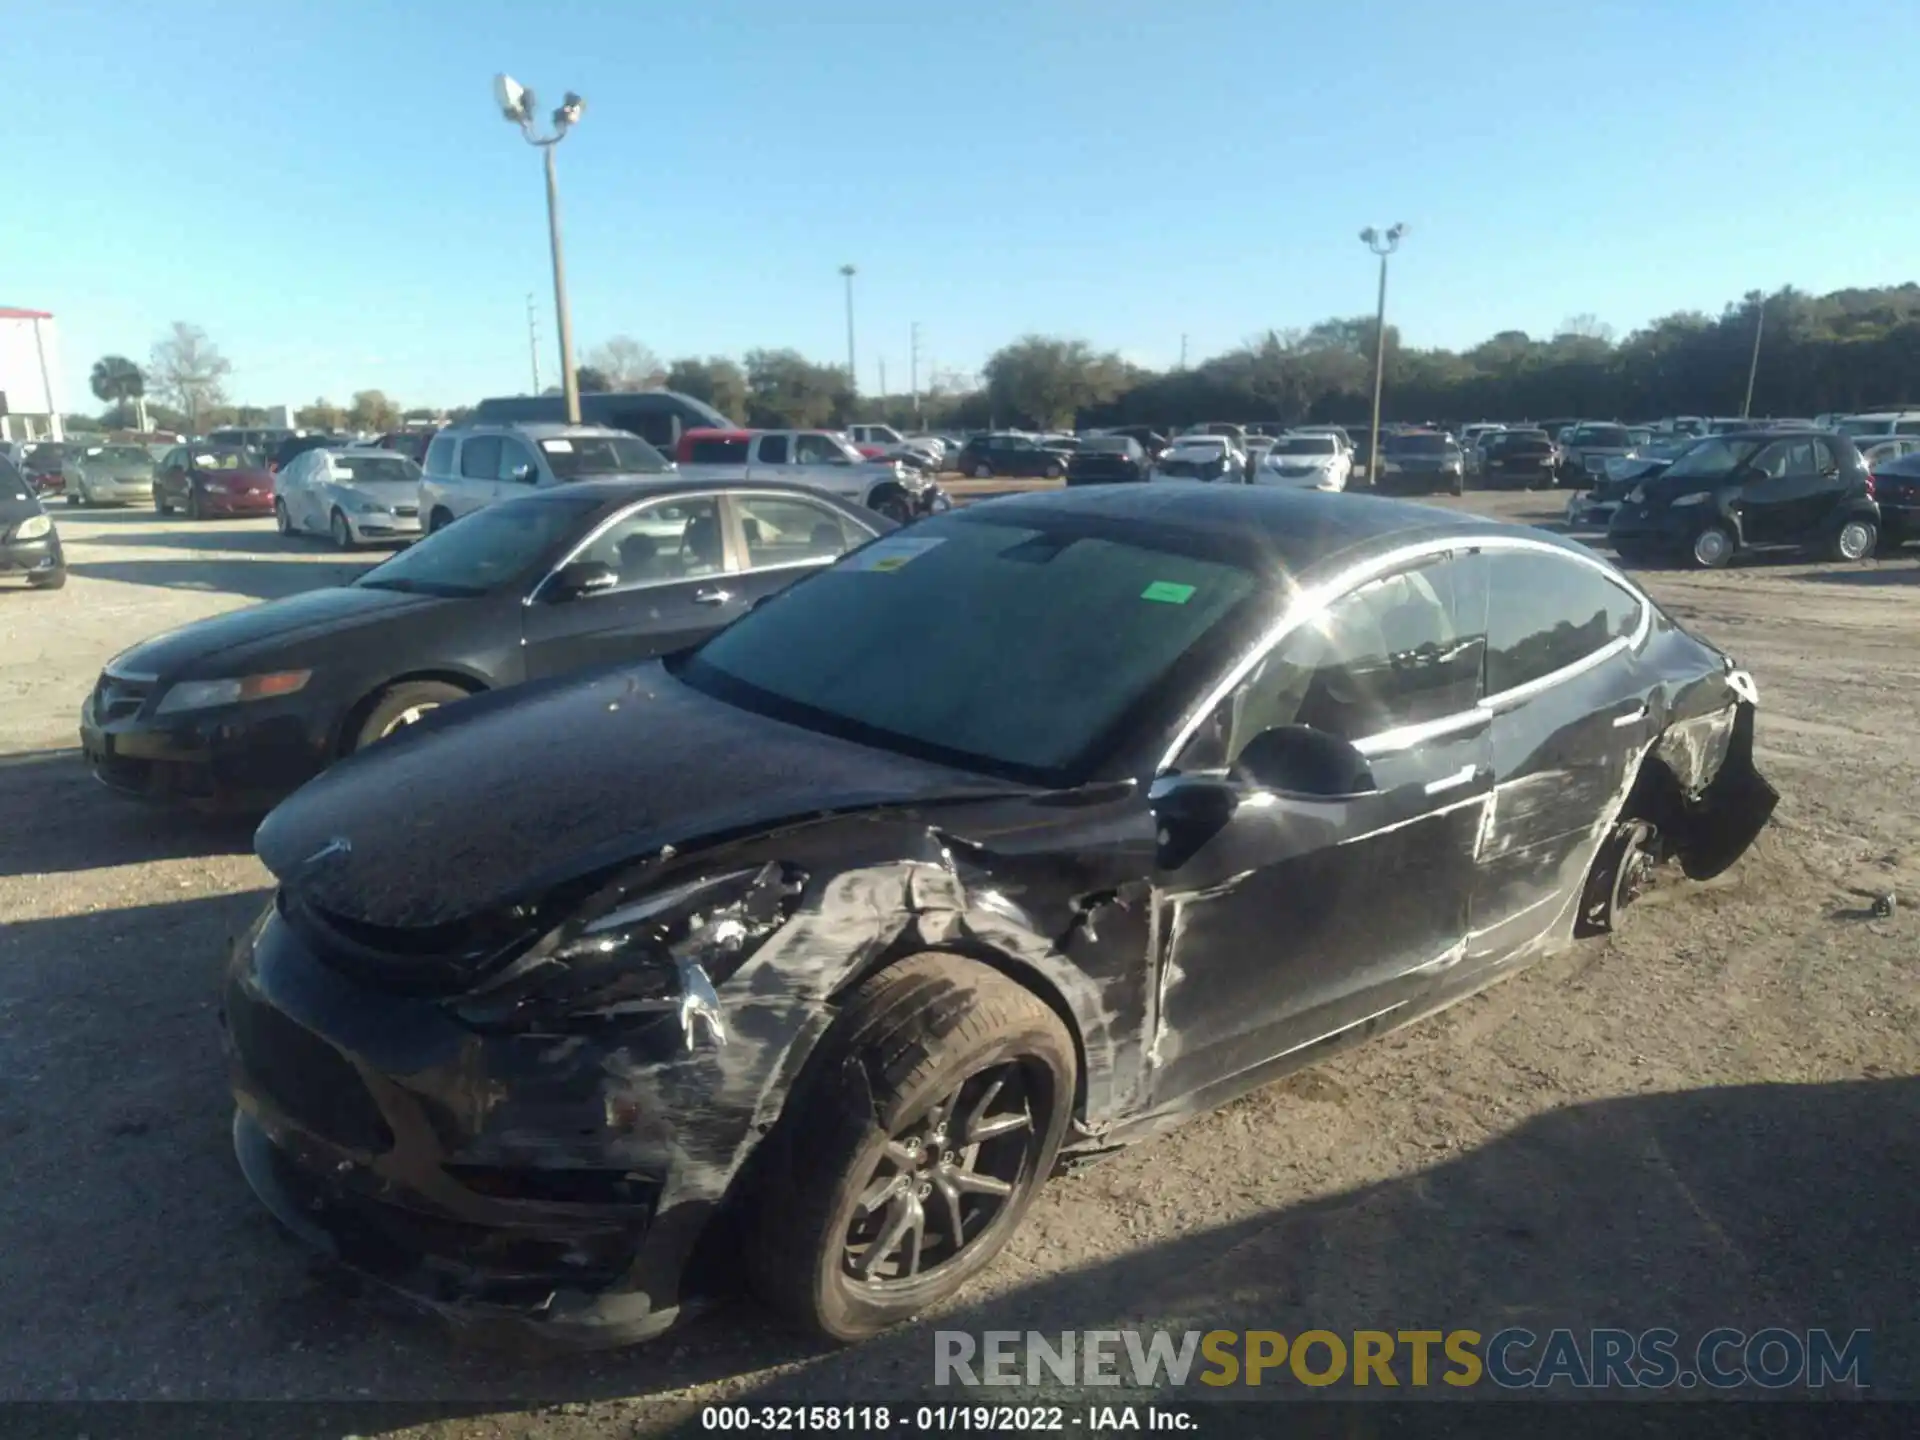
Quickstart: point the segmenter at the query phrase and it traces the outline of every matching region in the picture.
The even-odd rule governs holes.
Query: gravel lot
[[[1920,1229],[1912,1222],[1920,1175],[1920,913],[1871,918],[1872,894],[1920,895],[1920,748],[1912,740],[1920,667],[1920,552],[1855,568],[1766,563],[1709,575],[1649,574],[1655,596],[1750,667],[1761,689],[1759,763],[1785,796],[1775,824],[1748,858],[1714,885],[1657,891],[1616,938],[1584,945],[1446,1014],[1048,1187],[1007,1255],[945,1315],[850,1352],[820,1353],[782,1333],[746,1300],[727,1303],[652,1346],[621,1354],[540,1360],[469,1351],[304,1257],[252,1202],[231,1159],[213,999],[224,947],[267,894],[246,830],[146,812],[96,790],[74,751],[76,710],[102,662],[134,640],[214,612],[336,580],[364,563],[249,521],[197,525],[138,512],[59,512],[73,577],[60,593],[0,593],[0,1078],[0,1133],[11,1181],[0,1193],[0,1398],[332,1398],[446,1402],[433,1434],[623,1435],[670,1414],[658,1401],[724,1397],[904,1400],[930,1383],[931,1328],[1106,1328],[1132,1323],[1281,1329],[1628,1325],[1874,1328],[1874,1392],[1920,1398]],[[1450,502],[1539,522],[1557,515],[1560,497],[1502,494]]]

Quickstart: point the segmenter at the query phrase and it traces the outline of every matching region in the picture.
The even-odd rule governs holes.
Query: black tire
[[[453,521],[452,514],[443,508],[437,507],[429,514],[427,529],[428,534],[435,533],[443,529]]]
[[[1862,519],[1851,519],[1844,522],[1836,531],[1829,544],[1829,557],[1844,563],[1861,563],[1873,558],[1879,546],[1880,530],[1873,522]]]
[[[69,573],[62,567],[49,572],[44,572],[28,575],[28,583],[31,588],[45,590],[57,590],[65,587]]]
[[[154,500],[154,505],[156,514],[163,517],[172,515],[172,504],[167,500],[156,490]]]
[[[1732,532],[1724,525],[1716,522],[1708,525],[1695,535],[1689,547],[1688,558],[1693,567],[1701,569],[1724,569],[1731,561],[1738,547]]]
[[[973,468],[972,473],[974,479],[981,480],[990,479],[993,475],[993,471],[990,465],[984,462],[978,462]]]
[[[282,499],[276,496],[274,503],[274,516],[278,533],[284,537],[291,537],[294,533],[288,512]]]
[[[1450,494],[1456,497],[1460,497],[1464,495],[1464,479],[1457,479],[1450,485]]]
[[[79,508],[85,503],[81,493],[77,488],[68,490],[65,498],[68,506],[74,508]]]
[[[1077,1071],[1073,1043],[1060,1018],[1034,993],[978,961],[926,952],[904,960],[861,983],[816,1051],[756,1164],[755,1194],[778,1199],[759,1206],[749,1267],[753,1286],[773,1309],[804,1330],[845,1342],[862,1339],[918,1314],[956,1292],[988,1266],[1011,1236],[1053,1163],[1068,1126]],[[992,1168],[1013,1173],[1006,1195],[992,1199],[943,1184],[936,1196],[926,1183],[866,1208],[888,1207],[868,1223],[881,1226],[897,1205],[933,1201],[911,1246],[951,1246],[950,1212],[958,1215],[961,1243],[918,1276],[864,1280],[848,1271],[854,1227],[876,1187],[924,1174],[937,1184],[953,1170],[932,1162],[945,1156],[964,1159],[965,1144],[929,1145],[914,1151],[919,1170],[903,1169],[896,1158],[914,1127],[932,1124],[950,1099],[963,1136],[995,1100],[968,1094],[969,1083],[989,1083],[989,1073],[1013,1076],[1027,1125],[971,1149],[983,1161],[991,1147],[1020,1143],[1021,1154],[995,1156]],[[970,1238],[964,1231],[975,1220],[985,1222]]]
[[[205,516],[201,500],[197,492],[189,490],[185,505],[185,515],[189,520],[198,521],[204,520]]]
[[[430,681],[409,681],[394,685],[381,693],[356,730],[351,743],[351,750],[358,751],[404,728],[426,711],[467,698],[471,692],[446,682]]]
[[[1044,478],[1060,478],[1064,473],[1064,467],[1055,461],[1045,465],[1043,472]]]
[[[344,551],[353,551],[356,547],[351,529],[342,511],[336,507],[331,513],[329,524],[329,532],[333,543],[337,549]]]

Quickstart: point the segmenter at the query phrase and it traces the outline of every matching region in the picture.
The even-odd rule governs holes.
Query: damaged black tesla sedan
[[[1131,1142],[1347,1045],[1433,1012],[1581,935],[1608,930],[1666,860],[1697,878],[1728,868],[1765,824],[1778,797],[1753,768],[1754,684],[1591,551],[1551,536],[1399,502],[1257,487],[1136,487],[1015,496],[918,523],[789,588],[693,651],[590,679],[545,682],[449,708],[330,771],[275,810],[256,837],[279,893],[232,954],[223,1004],[237,1098],[235,1146],[250,1185],[287,1227],[442,1314],[590,1343],[639,1339],[668,1325],[721,1250],[778,1311],[841,1340],[867,1335],[946,1297],[991,1261],[1056,1163]]]

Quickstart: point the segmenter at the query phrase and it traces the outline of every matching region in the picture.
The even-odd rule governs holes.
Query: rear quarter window
[[[423,469],[429,472],[439,474],[449,473],[452,467],[456,442],[452,437],[441,436],[434,439],[428,447]]]
[[[1489,630],[1486,657],[1486,694],[1495,696],[1546,677],[1582,661],[1615,640],[1631,635],[1639,626],[1643,606],[1640,599],[1595,568],[1573,558],[1533,551],[1497,552],[1490,553]]]

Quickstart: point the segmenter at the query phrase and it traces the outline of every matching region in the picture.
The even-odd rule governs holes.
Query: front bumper
[[[1594,492],[1577,492],[1570,497],[1565,514],[1565,523],[1570,527],[1584,529],[1606,529],[1620,506],[1620,502],[1595,498]]]
[[[1429,494],[1452,490],[1455,486],[1463,484],[1463,471],[1437,468],[1410,468],[1390,462],[1384,465],[1374,487],[1384,494]]]
[[[151,714],[159,695],[144,691],[132,700],[115,699],[114,683],[104,677],[82,706],[79,729],[83,753],[96,778],[110,789],[142,800],[183,804],[197,809],[245,812],[266,809],[324,769],[329,757],[326,734],[315,732],[313,701],[298,695],[165,715]]]
[[[422,523],[417,513],[409,516],[392,512],[348,513],[347,519],[354,538],[358,542],[372,543],[416,539],[422,532]]]
[[[44,536],[26,541],[7,540],[0,543],[0,574],[52,574],[64,566],[64,557],[57,531]]]
[[[644,1016],[612,1036],[585,1039],[477,1033],[433,999],[375,990],[321,961],[310,923],[294,924],[276,908],[237,946],[229,964],[222,1015],[236,1105],[235,1154],[254,1193],[296,1236],[415,1303],[463,1326],[533,1330],[550,1340],[585,1346],[629,1343],[661,1332],[678,1314],[683,1273],[753,1131],[753,1105],[710,1050],[688,1050],[674,1015]]]
[[[89,478],[77,491],[82,497],[94,503],[151,503],[153,496],[153,485],[151,481],[128,481]]]

